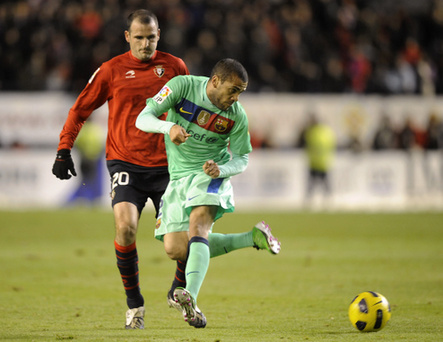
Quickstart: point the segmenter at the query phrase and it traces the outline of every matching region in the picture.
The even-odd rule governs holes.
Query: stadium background
[[[128,49],[123,34],[127,14],[140,7],[149,7],[158,15],[161,31],[159,49],[182,57],[193,74],[208,75],[214,62],[223,57],[238,58],[250,73],[250,86],[241,101],[247,109],[255,149],[248,170],[234,179],[238,208],[305,209],[306,157],[297,142],[310,115],[314,113],[334,129],[338,140],[338,148],[331,174],[333,194],[326,200],[319,195],[308,205],[323,209],[443,209],[443,136],[441,96],[443,89],[443,0],[366,1],[357,0],[267,1],[100,1],[30,1],[1,1],[0,10],[0,208],[59,207],[74,203],[96,204],[109,208],[109,180],[102,161],[98,166],[98,175],[93,187],[79,177],[68,182],[59,182],[50,172],[60,131],[70,106],[96,68],[103,62]],[[397,135],[410,119],[415,135],[414,144],[406,147],[396,143],[383,150],[373,150],[373,140],[385,116],[389,118],[392,132]],[[101,108],[93,117],[103,136],[106,129],[106,108]]]
[[[11,341],[201,341],[247,342],[296,341],[352,342],[378,339],[389,342],[443,341],[442,319],[443,307],[442,289],[443,153],[441,140],[442,101],[443,1],[419,0],[308,0],[304,1],[258,0],[174,0],[53,0],[1,1],[0,6],[0,219],[0,340]],[[214,228],[222,234],[244,231],[263,218],[282,242],[283,250],[278,256],[247,249],[213,259],[198,303],[209,319],[207,329],[192,329],[165,304],[165,291],[169,287],[174,263],[166,257],[162,244],[151,237],[155,220],[153,211],[142,214],[137,241],[143,292],[149,300],[145,331],[123,330],[125,302],[115,263],[113,216],[110,212],[109,180],[101,157],[94,183],[85,182],[80,175],[68,181],[60,181],[51,174],[59,133],[70,107],[94,70],[107,58],[127,50],[123,34],[125,17],[131,10],[149,5],[159,16],[162,35],[159,48],[183,57],[193,73],[206,75],[216,59],[227,56],[239,58],[247,67],[252,78],[248,91],[240,97],[249,114],[254,147],[246,173],[233,177],[238,212],[224,217]],[[309,204],[304,198],[307,166],[305,152],[297,142],[311,113],[315,113],[335,131],[339,146],[331,172],[333,195],[327,201],[320,195]],[[349,322],[347,310],[353,296],[368,289],[384,294],[392,306],[392,319],[382,331],[369,335],[358,332]],[[385,115],[393,126],[384,131],[396,136],[410,119],[414,126],[414,142],[405,150],[397,143],[385,150],[373,150],[373,140]],[[100,148],[106,128],[106,108],[100,108],[93,117],[93,145]],[[77,170],[81,171],[79,149],[74,149]]]

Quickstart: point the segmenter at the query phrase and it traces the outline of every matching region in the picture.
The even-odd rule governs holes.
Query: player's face
[[[150,59],[153,55],[157,48],[157,46],[160,36],[160,31],[154,22],[152,21],[148,24],[142,23],[138,20],[134,20],[131,25],[129,31],[125,31],[125,37],[130,46],[130,49],[133,55],[138,59],[142,61],[146,61]]]
[[[213,84],[213,92],[208,95],[212,103],[218,108],[222,110],[227,110],[234,103],[239,99],[240,94],[246,90],[248,83],[241,80],[236,76],[233,76],[229,79],[223,82],[221,82],[220,78],[216,75],[210,80]]]

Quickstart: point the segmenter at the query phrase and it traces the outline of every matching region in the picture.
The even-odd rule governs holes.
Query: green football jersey
[[[154,110],[158,117],[163,113],[168,112],[166,121],[182,126],[190,136],[184,144],[177,145],[172,142],[169,137],[165,135],[166,152],[168,157],[169,171],[171,179],[178,179],[193,173],[202,172],[202,167],[206,161],[213,160],[220,165],[227,163],[231,158],[228,148],[237,155],[249,154],[252,150],[249,134],[247,115],[239,102],[235,102],[232,106],[225,111],[218,109],[209,99],[206,93],[206,86],[209,79],[208,77],[186,75],[173,78],[165,85],[157,95],[147,101],[147,106]]]

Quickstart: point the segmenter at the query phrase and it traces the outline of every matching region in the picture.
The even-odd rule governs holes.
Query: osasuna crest
[[[154,67],[154,72],[159,78],[163,76],[165,72],[165,70],[162,65],[159,65]]]
[[[228,121],[226,119],[222,118],[217,118],[216,122],[215,123],[215,128],[218,132],[222,133],[223,132],[228,128]]]

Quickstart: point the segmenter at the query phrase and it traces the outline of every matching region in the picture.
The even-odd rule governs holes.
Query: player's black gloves
[[[59,179],[70,179],[72,174],[73,176],[77,176],[72,158],[69,149],[62,149],[57,152],[55,161],[52,169],[52,173]],[[68,173],[70,170],[71,174]]]

